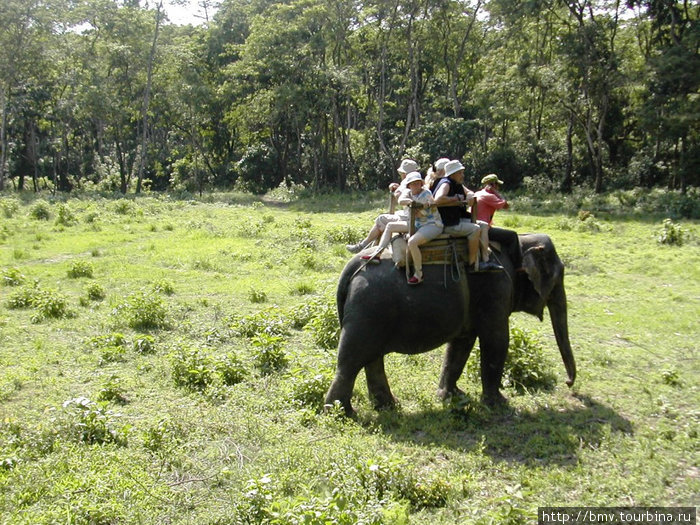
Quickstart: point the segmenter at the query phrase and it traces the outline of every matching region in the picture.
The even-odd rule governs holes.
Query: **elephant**
[[[548,308],[557,344],[568,376],[567,384],[572,387],[577,373],[568,334],[567,305],[564,283],[564,267],[549,236],[536,234],[519,234],[524,266],[516,271],[505,253],[494,252],[504,271],[468,273],[462,262],[448,268],[443,264],[424,265],[424,282],[417,286],[408,286],[403,271],[397,271],[390,256],[384,254],[377,265],[369,265],[356,254],[346,265],[340,276],[336,296],[341,331],[339,340],[336,373],[324,400],[327,406],[339,401],[347,415],[354,415],[351,398],[357,376],[364,367],[369,393],[376,409],[393,407],[397,401],[391,393],[384,366],[384,355],[389,353],[418,354],[447,344],[438,387],[438,396],[443,399],[462,394],[457,385],[477,337],[480,343],[482,399],[485,404],[500,404],[506,401],[500,390],[509,343],[509,317],[512,312],[523,311],[543,319],[544,306]]]

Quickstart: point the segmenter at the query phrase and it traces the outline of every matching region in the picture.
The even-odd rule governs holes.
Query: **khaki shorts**
[[[443,233],[458,237],[470,237],[475,234],[478,234],[480,230],[480,226],[478,224],[474,223],[467,219],[462,219],[459,224],[450,226],[445,226],[443,232]]]

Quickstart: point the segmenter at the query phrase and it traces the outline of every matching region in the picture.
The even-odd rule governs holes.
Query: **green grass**
[[[574,209],[567,215],[535,210],[500,212],[496,221],[522,232],[539,231],[551,235],[565,264],[571,338],[579,373],[575,387],[569,390],[549,322],[514,314],[513,325],[540,342],[544,369],[556,379],[553,389],[519,391],[508,387],[509,408],[493,411],[479,404],[478,374],[466,373],[459,383],[467,398],[445,406],[435,396],[442,355],[440,350],[417,356],[389,355],[385,361],[389,380],[401,406],[392,412],[374,412],[361,374],[354,395],[357,421],[320,412],[322,398],[333,374],[335,357],[332,313],[337,276],[348,258],[344,244],[358,240],[384,206],[384,196],[331,196],[267,203],[246,196],[217,194],[200,201],[177,201],[164,196],[114,200],[98,197],[36,200],[3,196],[0,247],[0,523],[299,523],[304,517],[336,523],[533,523],[539,505],[697,505],[700,490],[699,387],[700,250],[698,222],[676,221],[686,234],[682,246],[657,243],[665,216],[635,216],[634,210],[593,209],[593,217]],[[26,299],[20,307],[10,307],[12,297]]]

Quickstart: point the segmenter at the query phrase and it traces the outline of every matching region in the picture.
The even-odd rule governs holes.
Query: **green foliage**
[[[26,278],[17,267],[11,268],[6,268],[2,270],[2,284],[5,286],[19,286],[25,282]]]
[[[106,293],[102,285],[98,283],[91,283],[86,286],[86,294],[87,298],[91,301],[101,301],[106,297]]]
[[[292,403],[302,407],[306,407],[320,412],[323,408],[325,395],[330,386],[332,378],[329,373],[312,375],[307,371],[296,371],[293,376],[292,390],[290,396]]]
[[[74,315],[69,309],[67,297],[54,290],[37,289],[34,290],[31,299],[31,306],[36,312],[32,319],[33,322],[39,322],[45,319],[58,319]]]
[[[121,381],[119,377],[112,374],[100,389],[96,397],[97,401],[112,402],[119,404],[125,404],[129,402],[125,390],[121,384]]]
[[[263,334],[273,336],[283,336],[289,334],[289,322],[284,316],[280,314],[277,307],[272,307],[247,316],[239,316],[235,315],[230,318],[229,325],[234,334],[242,337],[251,338],[259,334]]]
[[[318,307],[309,321],[306,326],[311,333],[316,344],[323,349],[330,350],[337,348],[340,336],[340,325],[337,312],[335,305],[328,301]]]
[[[63,203],[59,203],[56,207],[56,217],[54,223],[59,226],[71,226],[77,223],[77,219],[74,214],[67,205]]]
[[[156,329],[168,327],[166,306],[160,297],[152,293],[146,291],[142,291],[130,295],[125,301],[115,307],[112,312],[112,316],[115,322],[119,324],[124,324],[135,329]]]
[[[669,218],[668,218],[663,221],[661,230],[657,240],[659,244],[673,246],[681,246],[685,243],[686,234],[683,228],[679,224],[675,223]]]
[[[175,294],[175,289],[174,284],[170,281],[165,279],[161,279],[161,280],[154,282],[152,286],[152,289],[154,292],[169,296]]]
[[[49,220],[51,213],[51,209],[49,203],[43,200],[37,200],[30,210],[29,215],[32,218],[38,220]]]
[[[93,265],[88,261],[77,260],[73,262],[67,272],[68,278],[76,278],[85,277],[92,278],[94,271]]]
[[[0,210],[2,210],[2,214],[5,218],[10,219],[19,211],[20,207],[20,203],[16,199],[3,197],[4,198],[0,198]]]
[[[68,437],[87,444],[104,444],[113,443],[120,446],[127,446],[130,426],[117,423],[121,415],[107,409],[104,402],[96,403],[83,396],[65,401],[63,407],[66,417],[63,423],[63,433]]]
[[[252,338],[251,342],[254,348],[254,355],[253,359],[255,367],[259,370],[262,375],[268,375],[281,370],[287,365],[288,359],[284,350],[284,340],[282,337],[262,332]]]
[[[155,338],[150,335],[137,335],[133,340],[133,348],[137,353],[142,354],[151,354],[155,352]]]
[[[214,382],[214,377],[215,367],[213,359],[204,350],[197,348],[181,347],[169,355],[172,371],[172,376],[176,385],[184,387],[190,390],[202,392]]]
[[[266,292],[252,288],[248,291],[248,298],[251,303],[264,303],[268,300]]]
[[[232,386],[244,381],[247,375],[247,372],[242,362],[236,354],[232,353],[228,353],[217,357],[215,361],[215,370],[220,376],[223,383],[228,386]]]

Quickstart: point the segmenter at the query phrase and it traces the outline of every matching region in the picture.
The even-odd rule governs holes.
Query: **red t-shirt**
[[[506,205],[507,201],[497,194],[494,190],[488,187],[476,192],[477,204],[477,220],[484,221],[491,225],[495,211],[501,209]]]

